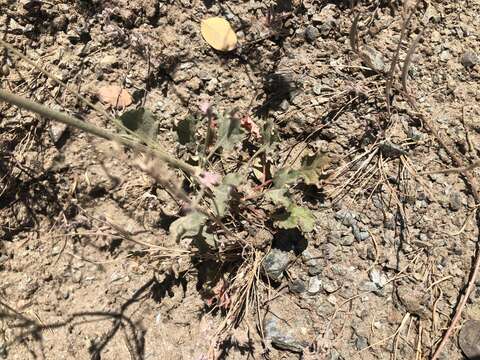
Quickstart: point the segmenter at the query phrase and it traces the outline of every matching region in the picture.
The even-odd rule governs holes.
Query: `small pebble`
[[[367,47],[366,47],[361,50],[362,57],[366,65],[376,72],[377,72],[381,73],[385,71],[386,67],[382,53],[373,48]]]
[[[365,292],[374,292],[378,290],[378,289],[377,285],[373,282],[369,281],[362,281],[359,285],[359,290]]]
[[[351,226],[357,222],[355,214],[347,210],[340,210],[335,213],[335,219],[340,220],[343,225],[347,226]]]
[[[320,36],[320,32],[319,31],[315,26],[311,25],[305,29],[305,33],[304,33],[306,40],[312,43],[316,41],[316,39]]]
[[[479,61],[479,60],[476,54],[472,51],[467,51],[463,53],[460,59],[460,63],[466,68],[470,68],[476,65]]]
[[[369,274],[369,276],[370,280],[378,287],[381,288],[385,286],[388,280],[386,275],[383,273],[376,269],[372,269]]]
[[[355,342],[356,349],[359,351],[367,347],[368,346],[368,342],[367,338],[366,338],[362,336],[358,336]]]
[[[354,235],[350,234],[346,234],[348,235],[341,237],[340,241],[341,245],[346,246],[350,246],[355,242],[355,238]]]
[[[320,83],[318,83],[313,86],[313,91],[315,95],[321,95],[323,87],[322,86]]]
[[[289,100],[285,99],[283,100],[282,101],[279,106],[282,111],[287,111],[290,106]]]
[[[459,345],[462,351],[468,359],[473,360],[480,359],[480,321],[476,320],[468,320],[462,327],[459,334]]]
[[[272,280],[278,281],[283,277],[283,273],[287,268],[290,262],[290,256],[288,252],[285,252],[275,248],[274,247],[264,259],[262,264],[265,272]]]
[[[332,293],[338,290],[339,288],[338,283],[334,280],[325,279],[323,282],[323,289],[328,293]]]
[[[289,283],[289,288],[291,292],[299,294],[305,292],[306,290],[305,282],[299,279],[296,279]]]
[[[299,335],[298,331],[290,326],[284,321],[273,316],[266,316],[263,322],[263,326],[265,333],[265,337],[269,340],[276,346],[282,349],[287,350],[294,352],[303,352],[304,348],[308,346],[307,342],[296,337]]]
[[[462,202],[461,195],[459,192],[452,192],[450,195],[450,197],[449,206],[452,211],[456,211],[460,210],[462,206]]]
[[[82,279],[82,275],[81,271],[77,271],[73,272],[73,273],[71,278],[73,283],[80,283]]]
[[[315,277],[311,277],[309,281],[309,285],[307,291],[310,295],[314,295],[321,291],[322,283],[319,277],[317,276],[313,276]]]

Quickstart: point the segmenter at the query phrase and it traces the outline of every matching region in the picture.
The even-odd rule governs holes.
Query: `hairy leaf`
[[[289,229],[298,228],[304,232],[309,232],[313,231],[315,223],[315,218],[310,210],[306,208],[293,205],[290,205],[288,209],[287,208],[288,213],[281,217],[276,223],[279,228],[285,229]]]
[[[207,217],[203,214],[194,210],[187,215],[176,220],[171,224],[169,229],[170,237],[176,241],[177,243],[181,240],[185,238],[192,238],[202,234],[203,230]]]
[[[231,199],[231,195],[233,188],[241,183],[241,176],[236,173],[231,173],[226,175],[223,179],[222,184],[216,187],[213,193],[214,196],[213,201],[216,214],[220,217],[223,217],[226,213],[228,204]]]
[[[324,153],[321,152],[311,156],[307,155],[301,159],[302,167],[300,170],[300,175],[304,181],[308,185],[318,185],[320,181],[320,178],[324,171],[329,161],[328,156]]]
[[[273,182],[274,186],[273,187],[277,189],[283,188],[284,186],[295,182],[298,178],[301,175],[299,171],[291,169],[282,168],[277,171],[273,177]]]
[[[322,174],[329,160],[326,154],[322,153],[320,153],[310,156],[308,155],[303,157],[301,163],[301,168],[297,170],[284,168],[279,169],[275,174],[273,178],[274,188],[281,188],[286,185],[296,182],[298,179],[302,179],[308,185],[318,185]]]
[[[192,117],[187,117],[187,118],[180,120],[177,125],[176,130],[178,138],[178,140],[181,145],[185,145],[189,143],[191,143],[195,141],[195,126],[196,120]]]
[[[241,127],[241,123],[239,119],[233,114],[223,116],[218,118],[219,123],[218,136],[218,140],[216,146],[217,149],[220,148],[227,151],[232,150],[234,147],[242,142],[245,136],[245,132]]]
[[[288,195],[288,191],[285,187],[281,189],[274,189],[270,190],[265,194],[265,198],[271,201],[276,205],[288,208],[292,203]]]
[[[139,108],[141,109],[127,111],[121,115],[120,120],[125,127],[137,134],[137,136],[145,141],[154,140],[156,137],[158,129],[158,123],[153,115],[151,111],[145,108]]]

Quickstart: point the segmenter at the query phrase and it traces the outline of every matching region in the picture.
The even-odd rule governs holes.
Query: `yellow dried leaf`
[[[115,108],[124,108],[132,103],[132,98],[130,94],[126,90],[119,86],[115,85],[109,85],[101,87],[98,91],[98,96],[101,101],[107,105],[111,106]]]
[[[207,43],[215,49],[219,51],[227,52],[235,49],[237,43],[237,39],[236,35],[228,21],[222,18],[218,17],[211,17],[213,18],[206,19],[201,22],[201,32],[204,39]]]

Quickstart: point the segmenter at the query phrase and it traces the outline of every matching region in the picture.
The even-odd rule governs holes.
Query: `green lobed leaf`
[[[284,168],[278,169],[273,178],[274,188],[281,188],[286,185],[296,182],[298,179],[302,179],[308,185],[318,185],[324,170],[329,160],[326,154],[321,152],[311,156],[304,156],[301,161],[301,168],[297,170]]]
[[[207,218],[204,214],[194,211],[174,221],[169,227],[170,237],[176,241],[177,243],[184,238],[192,238],[202,234],[203,230]]]
[[[265,193],[265,198],[273,202],[275,205],[285,207],[283,208],[288,208],[292,203],[288,195],[288,191],[285,187],[281,189],[274,189],[270,190]]]
[[[301,161],[302,167],[300,170],[300,175],[304,181],[308,185],[318,185],[321,177],[328,162],[328,157],[324,152],[320,152],[312,156],[308,155],[304,156]]]
[[[181,145],[185,145],[189,143],[195,142],[195,130],[196,120],[194,117],[190,116],[186,118],[179,121],[176,127],[176,129],[178,140]]]
[[[272,180],[273,180],[273,186],[275,189],[279,189],[284,187],[285,185],[293,183],[297,180],[300,175],[301,175],[299,171],[290,169],[282,168],[278,170],[277,170]]]
[[[158,127],[158,123],[155,118],[152,112],[145,108],[139,108],[139,109],[127,111],[120,116],[120,120],[125,127],[132,131],[141,139],[145,141],[155,140],[157,135]]]
[[[213,201],[216,214],[220,217],[223,217],[226,213],[228,204],[231,198],[231,193],[234,187],[240,185],[242,177],[237,173],[231,173],[226,175],[223,179],[221,184],[216,187],[213,192],[214,197]]]
[[[288,213],[279,220],[276,223],[279,228],[285,229],[289,229],[298,228],[304,232],[309,232],[313,231],[315,224],[315,218],[310,210],[306,208],[293,205],[290,205],[288,209],[287,208]]]
[[[220,148],[227,151],[231,150],[238,144],[242,142],[245,136],[245,132],[241,126],[240,120],[233,114],[218,117],[219,128],[218,131],[218,140],[216,146],[217,149]]]

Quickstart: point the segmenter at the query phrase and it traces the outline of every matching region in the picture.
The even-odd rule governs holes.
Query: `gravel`
[[[470,68],[475,66],[479,61],[478,56],[472,51],[467,51],[463,53],[460,59],[460,63],[466,68]]]
[[[263,261],[263,268],[267,276],[268,276],[273,280],[278,281],[282,279],[284,271],[285,271],[290,263],[291,259],[290,254],[287,252],[282,251],[278,249],[274,248],[268,254]]]
[[[302,352],[309,344],[305,341],[296,337],[298,333],[295,329],[288,325],[280,319],[278,319],[272,315],[273,316],[268,316],[264,319],[263,326],[267,340],[270,340],[272,344],[276,346],[281,349],[288,350],[294,352]]]

